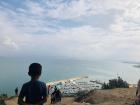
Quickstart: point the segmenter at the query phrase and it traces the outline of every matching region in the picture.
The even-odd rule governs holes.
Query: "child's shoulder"
[[[23,84],[24,89],[25,88],[34,84],[35,83],[36,83],[40,86],[44,86],[43,87],[47,85],[45,83],[41,81],[38,81],[34,82],[30,81]]]
[[[45,85],[46,86],[45,82],[39,81],[38,81],[41,85]]]
[[[30,81],[25,83],[24,82],[23,87],[24,87],[28,86],[30,83]]]

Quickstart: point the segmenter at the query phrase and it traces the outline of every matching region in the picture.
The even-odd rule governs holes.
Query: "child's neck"
[[[31,78],[31,81],[37,81],[39,79],[35,78]]]

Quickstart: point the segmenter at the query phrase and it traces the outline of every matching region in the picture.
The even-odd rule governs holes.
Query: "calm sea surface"
[[[0,93],[6,93],[10,95],[12,95],[14,94],[14,90],[17,86],[20,89],[23,83],[30,80],[30,79],[27,74],[28,72],[28,67],[30,63],[34,62],[38,62],[42,64],[43,68],[43,72],[41,78],[42,81],[47,82],[57,80],[70,78],[79,76],[83,76],[87,75],[91,77],[92,78],[97,79],[102,81],[106,81],[111,78],[113,78],[117,76],[117,74],[124,78],[126,80],[131,83],[136,83],[137,81],[140,77],[140,68],[134,68],[132,64],[120,63],[122,62],[116,61],[89,61],[81,60],[61,59],[32,59],[12,58],[1,58],[0,61]]]

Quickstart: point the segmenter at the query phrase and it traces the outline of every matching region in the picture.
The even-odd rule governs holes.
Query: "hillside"
[[[56,105],[90,105],[89,103],[91,103],[91,105],[130,105],[133,101],[135,96],[135,93],[136,89],[132,88],[128,89],[118,89],[102,90],[97,90],[99,91],[89,93],[88,96],[85,97],[85,99],[83,99],[79,102],[74,102],[74,98],[71,98],[67,97],[63,98],[61,103],[55,104]],[[17,98],[15,98],[5,101],[6,103],[6,105],[17,105]],[[49,103],[51,102],[47,101],[49,102],[44,105],[50,105]]]
[[[129,105],[133,102],[135,97],[135,93],[136,89],[132,89],[133,88],[129,89],[117,89],[103,90],[99,90],[95,92],[91,93],[83,100],[81,100],[81,102],[84,101],[92,104],[99,105]]]

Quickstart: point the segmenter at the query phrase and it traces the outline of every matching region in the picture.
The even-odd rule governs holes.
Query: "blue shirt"
[[[25,102],[29,104],[35,104],[40,102],[46,98],[47,96],[47,89],[46,84],[40,81],[30,81],[26,83],[22,86],[22,87],[19,97],[24,98],[25,98]]]

